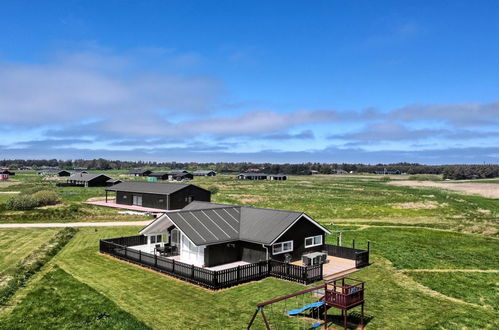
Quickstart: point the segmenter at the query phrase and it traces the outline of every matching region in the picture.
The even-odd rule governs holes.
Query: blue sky
[[[408,161],[431,164],[450,163],[499,163],[499,3],[495,1],[50,1],[1,1],[0,6],[0,158],[95,158],[171,161],[358,162],[370,163]]]

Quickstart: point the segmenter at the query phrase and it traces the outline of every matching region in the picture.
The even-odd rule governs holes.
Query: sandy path
[[[404,180],[400,181],[392,181],[387,183],[398,186],[421,187],[427,187],[440,188],[455,191],[462,193],[471,194],[476,194],[484,197],[493,198],[499,198],[499,184],[493,183],[476,183],[468,182],[462,183],[444,182],[422,181],[415,181]]]
[[[101,227],[124,226],[145,226],[155,219],[152,220],[138,221],[107,222],[85,222],[63,223],[27,223],[5,224],[0,224],[0,229],[3,228],[50,228],[54,227],[58,228],[67,227]]]

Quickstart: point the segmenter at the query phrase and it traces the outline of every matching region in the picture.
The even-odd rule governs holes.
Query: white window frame
[[[315,235],[317,236],[313,236],[307,237],[305,239],[305,248],[308,248],[322,245],[323,244],[322,239],[323,241],[322,235]],[[307,240],[311,238],[313,243],[309,245],[307,245]],[[320,243],[315,243],[315,239],[318,237],[320,237]]]
[[[275,242],[272,246],[272,254],[275,255],[291,252],[292,252],[294,248],[293,244],[293,240],[289,240],[291,241],[287,241],[276,243]],[[288,243],[290,243],[291,247],[289,250],[284,250],[284,245]],[[281,246],[282,250],[279,252],[275,252],[275,247],[278,247],[276,246]]]

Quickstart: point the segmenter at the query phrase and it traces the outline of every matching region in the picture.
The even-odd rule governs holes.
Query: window
[[[156,236],[150,236],[150,243],[152,244],[156,243]]]
[[[317,246],[322,244],[322,235],[316,235],[318,236],[314,236],[305,238],[305,248],[307,248]]]
[[[156,235],[156,242],[158,243],[162,242],[162,235]]]
[[[293,251],[293,241],[285,241],[287,242],[282,242],[273,244],[272,247],[272,251],[273,255],[289,252]]]

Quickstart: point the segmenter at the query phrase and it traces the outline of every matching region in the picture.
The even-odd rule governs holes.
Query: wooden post
[[[155,264],[156,269],[157,267],[157,256],[158,255],[154,254]]]
[[[269,330],[271,329],[266,317],[264,313],[263,307],[261,310],[260,310],[264,321],[266,326],[266,329]]]
[[[347,315],[348,311],[346,310],[344,310],[344,329],[346,330],[347,328]]]
[[[340,244],[340,239],[338,235],[337,238],[337,244],[335,245],[339,246]]]
[[[217,289],[218,287],[218,271],[215,271],[213,275],[213,284]]]
[[[127,257],[127,248],[125,245],[125,257]]]
[[[352,248],[355,249],[355,239],[353,239],[352,242]]]
[[[193,265],[191,265],[191,278],[194,279],[194,272],[195,266]]]
[[[370,249],[370,242],[368,239],[367,246],[367,250],[369,253]]]
[[[237,281],[239,285],[240,277],[240,267],[238,264],[237,269]]]
[[[139,250],[139,262],[141,262],[141,250]]]
[[[259,310],[259,309],[258,307],[255,311],[255,312],[252,317],[247,327],[247,330],[251,329],[251,327],[256,317]]]
[[[364,327],[364,303],[362,303],[361,306],[361,322],[360,326],[362,330]]]
[[[176,260],[172,259],[172,273],[175,273],[175,261]]]

